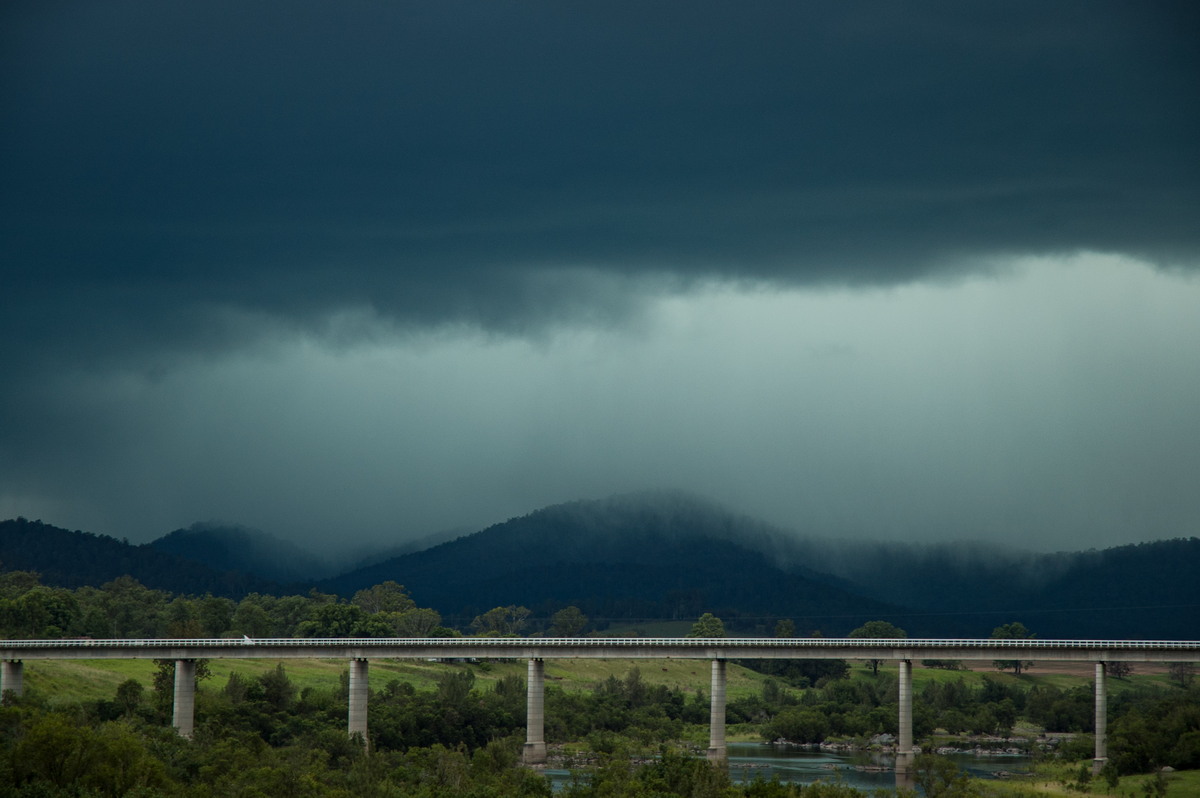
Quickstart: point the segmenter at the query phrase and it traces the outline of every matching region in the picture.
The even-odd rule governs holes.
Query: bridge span
[[[1097,773],[1106,760],[1106,664],[1113,662],[1200,662],[1200,641],[977,639],[744,638],[516,638],[289,638],[243,639],[0,640],[0,691],[22,692],[24,661],[59,659],[163,659],[176,661],[173,724],[182,736],[191,737],[194,727],[195,660],[200,659],[255,659],[324,658],[350,661],[349,732],[367,738],[367,679],[369,659],[519,659],[528,661],[526,764],[538,764],[546,761],[544,730],[544,660],[549,659],[705,659],[711,661],[710,760],[725,760],[725,662],[740,659],[873,659],[899,662],[898,776],[909,769],[913,752],[912,727],[912,661],[923,659],[978,661],[1008,660],[1065,661],[1095,664],[1095,753],[1093,767]]]

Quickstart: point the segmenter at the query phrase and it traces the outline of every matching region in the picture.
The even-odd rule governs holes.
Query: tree
[[[156,702],[160,710],[165,711],[171,707],[173,700],[176,664],[176,660],[170,659],[155,659],[157,668],[152,678],[153,688],[156,695]],[[213,676],[208,659],[196,659],[195,664],[195,671],[194,676],[197,682]]]
[[[369,588],[355,592],[350,604],[356,605],[369,615],[381,612],[395,612],[402,613],[417,607],[406,589],[395,581],[389,580]]]
[[[150,589],[126,574],[101,586],[100,592],[96,597],[111,624],[111,633],[117,637],[159,637],[164,630],[164,619],[170,595],[164,592]]]
[[[475,618],[471,624],[471,628],[479,634],[486,636],[511,636],[516,635],[523,629],[527,619],[531,613],[529,609],[523,606],[510,605],[505,607],[496,607]]]
[[[907,633],[889,622],[880,620],[875,620],[866,623],[850,632],[848,637],[859,639],[897,639],[907,637]],[[877,676],[879,667],[882,661],[877,659],[867,660],[874,675]]]
[[[1197,668],[1195,664],[1191,662],[1171,662],[1168,667],[1169,678],[1178,685],[1185,688],[1190,687],[1194,680]]]
[[[688,636],[698,638],[710,638],[725,637],[726,633],[722,620],[711,613],[706,612],[700,616],[693,626]]]
[[[267,637],[271,635],[272,627],[272,619],[266,610],[259,604],[253,602],[249,599],[243,599],[234,612],[231,623],[234,632],[254,638]]]
[[[263,698],[266,703],[276,709],[282,711],[289,708],[293,702],[297,693],[297,689],[286,674],[283,664],[279,662],[274,671],[259,675],[259,681],[263,689]]]
[[[230,629],[232,619],[238,604],[227,598],[207,595],[199,601],[198,615],[206,634],[212,637],[219,637]]]
[[[578,635],[587,624],[589,619],[581,611],[578,607],[572,605],[562,609],[552,615],[551,635],[558,637],[572,637]]]
[[[991,639],[1031,639],[1036,636],[1020,622],[1015,621],[1008,624],[996,627],[992,632]],[[1015,675],[1020,675],[1023,670],[1033,666],[1034,662],[1024,661],[1019,660],[1000,660],[994,661],[994,665],[1000,670],[1012,669]]]
[[[1106,663],[1106,673],[1113,678],[1122,680],[1126,679],[1133,673],[1134,669],[1132,665],[1128,662],[1120,661],[1116,661]]]
[[[296,630],[298,636],[328,638],[361,637],[372,636],[370,629],[366,628],[368,618],[360,606],[352,604],[321,603],[312,608],[309,619],[300,623]]]
[[[442,620],[440,614],[435,610],[427,608],[415,608],[399,613],[384,613],[390,620],[397,635],[403,637],[430,637],[440,625]]]
[[[140,706],[144,692],[144,686],[137,680],[131,678],[121,683],[116,690],[115,703],[121,708],[124,715],[132,716]]]
[[[971,784],[969,775],[957,767],[954,762],[946,757],[930,754],[923,754],[916,757],[914,762],[915,780],[927,798],[965,798],[976,794]]]
[[[775,626],[775,636],[778,638],[791,638],[795,636],[796,632],[796,627],[794,621],[790,619],[780,619]]]

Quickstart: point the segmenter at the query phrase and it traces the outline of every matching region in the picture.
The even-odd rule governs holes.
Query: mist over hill
[[[208,522],[194,524],[186,529],[177,529],[148,544],[153,549],[206,565],[217,571],[239,571],[279,582],[305,582],[329,576],[336,570],[333,566],[290,542],[261,531],[244,526]]]
[[[283,540],[239,527],[199,524],[142,546],[20,519],[0,523],[0,559],[5,569],[39,570],[48,585],[97,585],[126,573],[157,589],[238,597],[252,591],[304,593],[313,587],[349,598],[356,591],[390,579],[405,585],[419,604],[437,609],[449,624],[464,626],[476,615],[497,606],[525,605],[543,619],[568,604],[580,607],[599,629],[640,620],[692,620],[704,611],[723,616],[732,634],[772,634],[777,619],[792,618],[800,634],[842,635],[869,619],[887,619],[916,636],[987,636],[995,626],[1019,619],[1040,637],[1196,639],[1200,631],[1200,540],[1193,538],[1159,541],[1095,551],[1043,554],[981,544],[911,545],[803,537],[684,493],[647,492],[553,505],[438,544],[392,556],[382,553],[345,572],[317,580],[324,563]]]
[[[901,544],[802,537],[685,493],[652,492],[557,504],[430,549],[377,563],[321,583],[323,588],[343,594],[392,578],[447,615],[464,617],[492,606],[514,603],[547,610],[572,603],[604,618],[691,618],[700,611],[720,611],[745,632],[770,633],[772,618],[792,617],[803,632],[846,633],[865,615],[885,617],[915,635],[985,636],[996,626],[1020,618],[1041,637],[1191,638],[1200,634],[1200,586],[1191,574],[1200,572],[1200,539],[1172,540],[1087,552],[1035,553],[987,544]]]
[[[450,618],[467,619],[497,605],[522,604],[544,614],[572,603],[600,621],[642,619],[667,620],[691,619],[708,610],[720,614],[728,623],[743,630],[769,633],[777,619],[791,616],[804,630],[847,630],[877,615],[899,612],[899,608],[882,600],[865,598],[815,578],[800,568],[781,569],[768,549],[776,530],[684,494],[655,492],[551,506],[427,550],[388,560],[320,583],[320,588],[345,595],[388,578],[405,584],[420,601],[434,607]]]
[[[1154,541],[1096,551],[1037,553],[980,543],[902,544],[891,542],[837,541],[793,538],[786,543],[785,561],[800,561],[862,595],[890,600],[909,608],[918,620],[908,621],[913,628],[959,628],[958,619],[969,620],[973,626],[990,628],[1018,617],[1044,637],[1193,638],[1200,635],[1200,568],[1200,538]]]

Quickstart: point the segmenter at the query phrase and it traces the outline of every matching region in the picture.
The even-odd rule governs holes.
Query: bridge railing
[[[520,648],[538,646],[547,648],[626,647],[724,648],[864,649],[893,648],[915,649],[978,648],[1032,650],[1065,649],[1200,650],[1200,641],[1063,639],[872,638],[715,638],[587,637],[558,638],[540,637],[369,638],[244,638],[69,639],[21,640],[0,640],[0,649],[56,649],[176,647],[198,647],[207,648],[240,646],[266,648],[360,646],[366,648],[395,646],[440,648],[448,645],[458,647]]]

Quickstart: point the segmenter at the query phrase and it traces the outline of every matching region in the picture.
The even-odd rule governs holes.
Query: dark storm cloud
[[[105,358],[178,345],[218,350],[241,340],[261,320],[312,326],[340,307],[368,306],[402,324],[462,320],[513,330],[578,313],[620,312],[616,294],[591,308],[585,275],[711,277],[803,283],[901,282],[969,265],[994,254],[1105,250],[1126,252],[1167,264],[1192,260],[1197,248],[1197,13],[1186,3],[827,4],[291,3],[7,3],[0,31],[0,156],[4,249],[1,335],[5,363]]]

